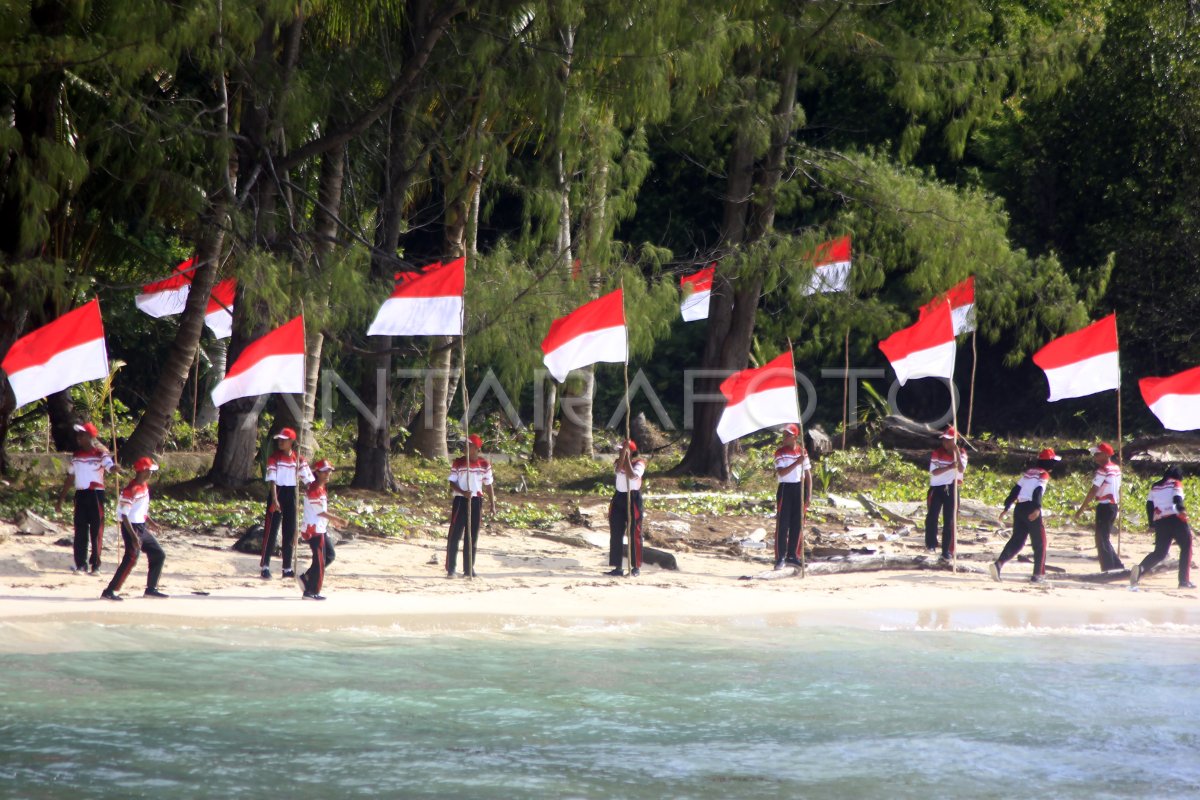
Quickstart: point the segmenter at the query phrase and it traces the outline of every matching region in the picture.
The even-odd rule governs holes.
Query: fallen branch
[[[811,575],[828,575],[861,572],[923,570],[953,572],[953,566],[950,562],[930,558],[924,555],[906,556],[887,554],[879,554],[870,556],[847,556],[818,561],[809,560],[806,571]],[[775,580],[800,576],[799,567],[790,567],[780,570],[770,570],[747,576],[741,576],[738,580]],[[959,559],[957,572],[961,573],[978,574],[986,574],[985,568]]]

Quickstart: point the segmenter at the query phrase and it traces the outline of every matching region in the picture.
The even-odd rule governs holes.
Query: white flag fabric
[[[913,325],[893,334],[878,344],[895,370],[899,382],[902,386],[910,379],[925,377],[953,378],[956,350],[951,310],[949,303],[943,303]]]
[[[1102,391],[1120,389],[1120,377],[1116,315],[1112,314],[1080,330],[1051,341],[1031,357],[1035,364],[1044,370],[1049,384],[1049,402],[1085,396]]]
[[[577,309],[567,316],[554,320],[541,345],[544,356],[544,364],[557,382],[564,382],[570,371],[601,362],[624,363],[628,356],[628,344],[622,290],[618,289]]]
[[[976,330],[974,276],[970,276],[944,293],[935,298],[920,309],[920,316],[924,317],[942,303],[950,302],[955,335],[972,332]]]
[[[368,331],[370,336],[425,336],[440,335],[455,336],[463,334],[463,296],[465,285],[465,258],[460,258],[443,265],[439,263],[425,268],[424,273],[408,273],[400,275],[393,293],[382,305]]]
[[[269,333],[247,346],[228,370],[225,377],[211,392],[213,403],[218,406],[235,399],[274,393],[305,394],[305,341],[303,317],[298,316],[291,321]]]
[[[205,312],[205,323],[217,339],[228,338],[232,333],[233,317],[232,313],[236,292],[237,283],[235,278],[228,278],[218,283],[212,290]]]
[[[176,266],[174,274],[165,279],[141,286],[142,290],[135,299],[135,304],[138,309],[155,318],[159,318],[181,314],[185,308],[190,292],[196,260],[192,257]]]
[[[821,244],[812,258],[814,271],[802,293],[806,296],[818,293],[839,292],[849,292],[849,281],[852,262],[851,255],[851,236],[845,236]]]
[[[690,275],[681,276],[680,282],[683,295],[681,303],[681,315],[684,321],[696,321],[708,319],[716,262]]]
[[[107,378],[109,370],[103,324],[98,300],[93,300],[20,338],[11,346],[0,365],[6,374],[15,396],[17,408],[79,383]]]
[[[727,402],[715,431],[723,443],[763,429],[789,423],[799,423],[799,409],[794,364],[792,353],[787,351],[763,366],[737,372],[722,382],[720,389]]]
[[[1196,367],[1169,377],[1152,377],[1144,378],[1139,381],[1139,388],[1145,402],[1166,429],[1180,431],[1200,429],[1200,367]]]

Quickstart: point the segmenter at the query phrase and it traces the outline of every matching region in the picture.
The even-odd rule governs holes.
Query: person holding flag
[[[1165,559],[1173,541],[1179,545],[1178,588],[1183,589],[1193,589],[1197,586],[1190,581],[1190,571],[1192,552],[1192,533],[1186,514],[1182,484],[1182,469],[1177,466],[1171,466],[1166,470],[1162,479],[1152,485],[1146,505],[1148,524],[1155,536],[1155,546],[1153,551],[1131,569],[1130,586],[1137,587],[1141,577]]]
[[[106,474],[120,472],[108,450],[98,440],[99,433],[94,424],[85,421],[74,425],[77,446],[67,467],[67,473],[55,506],[56,510],[61,512],[63,500],[68,490],[74,485],[74,563],[71,571],[78,573],[98,572],[101,564],[106,496]],[[90,559],[88,553],[89,543],[91,548]]]
[[[158,530],[158,526],[149,516],[150,491],[149,482],[152,473],[158,470],[158,466],[150,457],[142,457],[133,464],[135,476],[126,487],[121,490],[118,505],[118,522],[124,546],[122,559],[106,589],[100,594],[103,599],[118,601],[123,599],[118,592],[136,564],[139,552],[147,553],[148,567],[146,588],[143,596],[151,598],[168,598],[166,594],[158,590],[158,583],[165,560],[164,551],[148,527]]]
[[[777,481],[776,514],[775,569],[780,570],[787,566],[802,567],[801,552],[803,546],[803,528],[804,511],[811,499],[812,489],[812,467],[808,453],[799,441],[800,431],[799,425],[792,423],[784,426],[782,444],[774,453],[774,469]]]
[[[608,563],[612,570],[605,575],[616,577],[624,576],[625,536],[629,536],[630,569],[629,576],[638,577],[642,560],[643,522],[644,511],[642,489],[646,465],[646,460],[636,456],[637,446],[635,441],[629,439],[622,446],[614,463],[615,479],[615,491],[609,506],[610,547]]]
[[[1020,552],[1028,539],[1034,552],[1034,563],[1031,583],[1044,583],[1048,541],[1042,514],[1043,495],[1051,477],[1049,470],[1062,459],[1050,447],[1040,451],[1037,461],[1026,468],[1006,499],[1003,511],[999,515],[1001,522],[1015,502],[1013,521],[1013,532],[998,558],[989,565],[989,572],[993,580],[1000,581],[1000,572],[1003,566]]]
[[[456,575],[457,549],[461,538],[463,553],[463,577],[475,578],[474,565],[482,513],[482,502],[485,491],[489,500],[489,513],[495,516],[494,478],[490,462],[478,455],[483,441],[477,434],[471,434],[467,439],[464,456],[453,460],[448,480],[453,492],[453,496],[445,566],[448,579]]]
[[[927,511],[925,521],[925,546],[928,552],[936,552],[938,548],[938,516],[942,516],[942,531],[941,554],[944,560],[950,561],[956,552],[957,522],[955,518],[959,491],[962,484],[967,463],[967,455],[958,445],[958,434],[954,427],[948,425],[941,434],[938,447],[931,452],[929,468],[930,480],[927,496]]]
[[[1096,467],[1091,488],[1072,517],[1076,523],[1092,501],[1096,502],[1096,510],[1094,535],[1101,571],[1122,570],[1124,566],[1113,546],[1110,537],[1119,512],[1120,492],[1122,475],[1120,466],[1113,462],[1114,448],[1106,442],[1100,442],[1089,450]]]
[[[306,485],[314,481],[314,476],[307,462],[295,449],[297,434],[293,429],[285,427],[275,434],[276,450],[268,457],[265,479],[269,485],[263,541],[260,563],[261,578],[271,579],[270,564],[281,526],[283,530],[282,551],[282,578],[294,578],[293,549],[296,534],[297,514],[297,489],[301,482]]]
[[[302,540],[308,543],[312,551],[312,559],[309,569],[295,578],[302,591],[303,598],[320,601],[325,599],[321,592],[326,567],[335,560],[335,550],[328,534],[328,524],[347,525],[344,520],[329,512],[326,485],[335,467],[326,459],[320,459],[311,466],[314,478],[307,488],[303,500],[303,523]]]

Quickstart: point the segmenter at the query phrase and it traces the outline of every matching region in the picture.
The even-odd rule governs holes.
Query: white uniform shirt
[[[146,523],[148,516],[150,493],[148,485],[143,483],[131,483],[119,492],[118,511],[119,519],[124,519],[131,523]]]
[[[634,459],[631,464],[633,475],[632,477],[627,475],[619,469],[615,469],[615,486],[617,492],[637,491],[641,491],[646,465],[646,461],[639,459]]]
[[[85,450],[76,451],[67,467],[68,474],[73,475],[76,490],[105,489],[105,472],[114,468],[115,464],[110,454],[106,451],[95,448]]]
[[[1111,462],[1097,469],[1094,474],[1093,485],[1096,489],[1095,501],[1099,504],[1115,504],[1119,502],[1121,482],[1121,467]]]
[[[777,470],[789,467],[800,461],[799,466],[784,474],[777,473],[777,479],[779,483],[800,483],[804,472],[811,471],[811,462],[805,449],[797,446],[790,448],[781,447],[776,450],[774,456],[774,463]]]
[[[287,453],[277,450],[268,457],[265,481],[274,483],[278,486],[287,487],[297,486],[297,470],[304,483],[310,483],[314,480],[314,476],[306,460],[299,456],[294,450]]]
[[[323,534],[327,532],[328,520],[323,514],[328,511],[328,498],[325,486],[313,487],[305,492],[303,498],[303,520],[302,525],[306,539],[314,533]]]
[[[1176,496],[1183,501],[1183,492],[1181,482],[1174,479],[1168,479],[1155,484],[1151,487],[1149,498],[1153,506],[1153,519],[1157,520],[1171,516],[1175,516],[1179,514],[1175,501]]]
[[[481,497],[483,493],[483,487],[493,485],[494,479],[490,462],[482,458],[478,458],[468,467],[466,457],[460,457],[452,463],[449,482],[463,493],[473,497]]]
[[[950,485],[956,482],[962,482],[967,464],[967,454],[963,451],[959,450],[959,462],[957,470],[950,470],[936,475],[935,470],[953,466],[954,458],[951,451],[939,447],[931,453],[930,462],[930,486],[934,487]]]
[[[1050,474],[1045,470],[1035,467],[1025,471],[1016,483],[1019,488],[1016,503],[1032,501],[1035,490],[1040,487],[1044,492],[1050,480]]]

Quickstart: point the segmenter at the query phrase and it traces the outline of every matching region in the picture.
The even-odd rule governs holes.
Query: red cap
[[[481,438],[476,434],[472,434],[468,436],[467,441],[472,445],[478,448],[482,447],[483,442]]]
[[[940,438],[953,440],[957,438],[958,435],[956,429],[952,426],[947,426],[941,434]]]
[[[800,432],[799,426],[795,424],[789,424],[784,427],[783,432],[785,434],[789,434],[794,436],[798,436]]]
[[[1051,448],[1046,448],[1039,453],[1038,460],[1043,461],[1061,461],[1061,457],[1055,454],[1055,451]]]
[[[74,425],[74,430],[80,432],[84,432],[93,437],[99,437],[99,432],[95,425],[90,422],[79,423]]]
[[[322,472],[331,472],[335,470],[335,468],[329,460],[323,458],[316,461],[312,466],[312,470],[317,473]]]
[[[149,456],[143,456],[135,461],[133,468],[135,472],[150,471],[158,471],[159,467]]]
[[[297,439],[297,434],[292,428],[285,427],[275,434],[274,438],[278,440],[291,440],[293,441]]]
[[[1099,454],[1104,454],[1110,456],[1114,456],[1114,450],[1112,446],[1105,442],[1101,442],[1090,449],[1090,453],[1094,455]]]
[[[629,440],[625,443],[628,450],[632,453],[638,452],[638,448],[636,442],[632,440]]]

